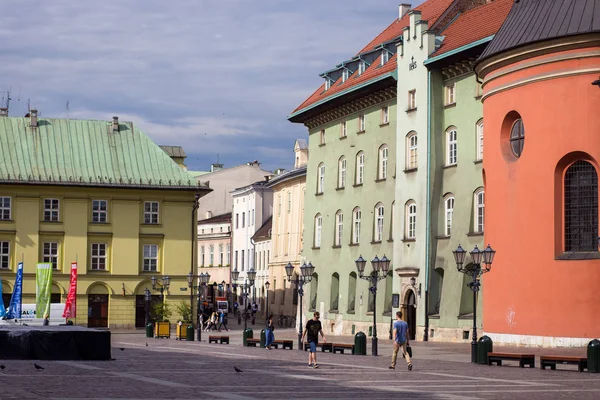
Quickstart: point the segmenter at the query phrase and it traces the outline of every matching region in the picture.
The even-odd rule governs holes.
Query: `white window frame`
[[[108,247],[107,243],[92,243],[90,247],[91,261],[90,266],[91,270],[104,271],[108,271],[108,259],[107,255],[108,251]],[[103,260],[103,268],[100,268],[100,265]]]
[[[416,132],[412,132],[407,135],[406,140],[407,144],[406,145],[407,151],[406,158],[407,156],[406,170],[412,170],[417,168],[418,156],[417,149],[418,151],[418,137]]]
[[[360,60],[358,64],[358,74],[359,76],[363,74],[361,73],[364,73],[366,69],[366,62],[364,60]]]
[[[92,200],[92,223],[108,223],[108,200]]]
[[[342,71],[342,83],[346,82],[348,80],[349,76],[349,70],[345,68]]]
[[[9,221],[11,220],[12,214],[12,201],[11,197],[5,196],[1,197],[0,198],[0,220]]]
[[[203,267],[205,266],[205,246],[203,245],[199,248],[201,249],[200,256],[200,266]]]
[[[446,166],[457,165],[457,129],[451,126],[446,132]]]
[[[356,169],[355,184],[358,185],[362,185],[364,181],[364,166],[365,158],[364,151],[363,153],[362,151],[357,154],[356,159]]]
[[[475,213],[474,220],[474,232],[479,233],[484,233],[485,203],[485,196],[484,189],[480,187],[474,194],[474,209]]]
[[[389,106],[383,106],[381,109],[382,121],[382,125],[389,124]]]
[[[11,262],[10,252],[11,248],[11,244],[10,241],[0,241],[0,269],[4,270],[8,270],[11,266],[10,262]]]
[[[231,262],[230,258],[231,256],[230,252],[231,250],[230,244],[227,244],[226,247],[226,265],[228,265],[229,266]]]
[[[325,167],[324,163],[320,163],[318,167],[317,186],[317,194],[319,194],[323,193],[324,183]]]
[[[455,199],[453,195],[449,194],[444,197],[444,219],[445,223],[444,228],[444,232],[445,236],[451,236],[453,220],[453,213],[455,205]]]
[[[358,118],[358,132],[364,132],[366,129],[365,115],[364,114],[360,114]]]
[[[242,228],[245,228],[246,224],[246,212],[242,212]]]
[[[60,221],[60,200],[56,198],[44,198],[44,221],[49,222],[56,222]]]
[[[338,164],[338,188],[340,189],[345,188],[346,183],[347,165],[347,159],[343,156],[339,159]]]
[[[160,206],[158,201],[144,201],[144,224],[159,224],[160,220],[159,215],[160,210]]]
[[[158,272],[158,268],[159,246],[156,244],[143,244],[143,259],[142,270],[145,272]]]
[[[326,143],[325,129],[322,129],[320,132],[320,145],[325,145]]]
[[[322,215],[318,214],[315,218],[314,246],[315,248],[319,248],[321,247],[322,237],[322,230],[323,220]]]
[[[405,211],[406,218],[406,222],[405,231],[407,239],[415,239],[416,237],[417,208],[415,201],[409,201],[406,205],[406,213]]]
[[[445,105],[451,105],[455,104],[456,100],[456,85],[453,81],[453,83],[446,85],[445,86]]]
[[[374,242],[380,242],[383,240],[384,220],[384,207],[382,203],[376,205],[375,209],[374,228]]]
[[[345,137],[347,136],[347,121],[342,121],[340,125],[340,137],[344,138]]]
[[[388,159],[389,149],[387,145],[383,145],[380,147],[379,154],[379,166],[378,171],[379,175],[378,178],[379,180],[383,180],[387,178],[387,173]]]
[[[325,90],[328,90],[331,86],[332,83],[330,79],[328,78],[330,77],[326,77],[325,80]]]
[[[353,210],[352,238],[352,244],[359,244],[360,242],[361,220],[362,214],[361,210],[358,207]]]
[[[52,263],[54,271],[59,269],[59,259],[60,243],[56,241],[46,241],[48,242],[43,242],[42,247],[42,262],[47,263]]]
[[[408,91],[408,110],[412,110],[416,109],[416,89],[415,89]]]
[[[335,238],[335,244],[336,246],[340,246],[342,245],[343,235],[343,212],[339,210],[336,214],[335,223],[336,223]]]
[[[479,161],[483,161],[483,153],[484,147],[483,149],[484,131],[484,124],[483,120],[480,120],[476,125],[476,146],[477,158],[475,158]]]
[[[387,50],[383,49],[382,52],[380,60],[381,60],[381,66],[385,65],[389,60],[389,54]]]
[[[212,243],[209,247],[209,266],[214,266],[214,246]]]

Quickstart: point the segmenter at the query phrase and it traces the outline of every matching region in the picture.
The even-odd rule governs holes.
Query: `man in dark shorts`
[[[308,366],[311,368],[319,368],[316,357],[316,347],[318,343],[318,338],[319,332],[321,335],[325,344],[326,342],[322,328],[321,322],[319,321],[320,315],[318,311],[313,314],[313,319],[307,321],[304,332],[302,336],[301,340],[304,344],[304,338],[306,337],[310,347]]]

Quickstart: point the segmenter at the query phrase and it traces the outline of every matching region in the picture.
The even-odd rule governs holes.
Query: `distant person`
[[[407,322],[402,320],[402,312],[398,311],[396,314],[397,319],[394,323],[393,328],[393,342],[394,348],[392,358],[392,362],[388,369],[395,369],[397,356],[399,349],[402,349],[402,353],[407,363],[408,370],[411,371],[412,367],[410,356],[407,351],[407,347],[409,344],[408,335],[409,331]]]
[[[275,339],[274,334],[273,316],[271,314],[268,318],[265,332],[266,338],[265,348],[270,351],[271,347],[271,346]]]
[[[320,316],[319,312],[314,312],[313,319],[307,321],[301,340],[302,344],[304,342],[304,338],[306,337],[310,347],[309,352],[308,366],[311,368],[321,368],[317,363],[316,352],[316,347],[318,343],[318,338],[319,332],[323,338],[323,342],[326,343],[321,323],[319,320]]]
[[[254,318],[258,310],[258,306],[256,302],[253,302],[252,305],[252,314],[253,318]]]
[[[227,330],[225,331],[229,331],[229,330],[227,326],[227,316],[226,314],[222,309],[219,314],[219,322],[218,331],[221,331],[222,326],[223,327]]]
[[[49,326],[49,316],[47,314],[44,316],[43,325],[44,326]]]

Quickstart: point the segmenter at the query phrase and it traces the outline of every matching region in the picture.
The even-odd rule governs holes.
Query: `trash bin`
[[[247,328],[247,329],[243,331],[243,346],[246,347],[247,347],[247,339],[249,338],[253,338],[253,330],[249,328]]]
[[[194,341],[194,329],[192,324],[189,324],[186,329],[186,341]]]
[[[366,335],[362,332],[357,332],[355,336],[355,340],[354,344],[355,348],[354,351],[354,355],[366,355]]]
[[[146,337],[148,338],[152,338],[154,337],[153,330],[153,325],[150,321],[146,326]]]
[[[600,373],[600,342],[597,338],[588,343],[587,350],[587,368],[589,373]]]
[[[260,339],[260,346],[261,348],[265,348],[266,344],[266,330],[264,329],[261,330]]]
[[[488,365],[488,352],[493,352],[493,340],[488,336],[486,335],[481,337],[478,341],[477,346],[477,364],[483,364]]]

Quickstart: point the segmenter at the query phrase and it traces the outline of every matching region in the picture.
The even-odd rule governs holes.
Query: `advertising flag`
[[[0,301],[0,319],[1,318],[6,316],[6,310],[4,306],[4,302],[2,301]],[[2,282],[0,279],[0,300],[2,299]]]
[[[62,317],[65,318],[76,318],[76,301],[77,279],[77,262],[71,263],[71,268],[70,283],[68,295],[66,301],[65,306]]]
[[[7,319],[21,319],[22,297],[22,292],[23,270],[23,262],[19,262],[18,265],[15,283],[9,306],[8,311],[6,315]]]
[[[36,273],[36,318],[43,318],[50,315],[51,294],[52,280],[52,263],[38,263]]]

